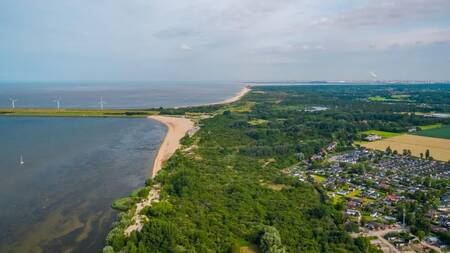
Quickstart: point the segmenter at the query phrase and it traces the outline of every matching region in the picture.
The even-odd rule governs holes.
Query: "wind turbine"
[[[16,99],[10,98],[12,109],[15,109],[15,102],[19,101]]]
[[[105,104],[107,103],[102,99],[104,98],[100,97],[100,101],[99,102],[101,110],[103,111],[104,107],[104,103]]]
[[[59,98],[53,101],[56,102],[57,106],[57,110],[60,111],[60,100],[62,99]]]

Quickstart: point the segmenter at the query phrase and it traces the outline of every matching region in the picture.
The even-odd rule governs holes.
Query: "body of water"
[[[77,118],[0,117],[0,252],[101,252],[108,230],[118,214],[109,207],[115,199],[126,196],[133,190],[144,185],[144,181],[150,174],[150,169],[159,146],[165,134],[165,127],[159,123],[146,119]],[[202,104],[221,101],[234,95],[242,88],[242,84],[216,84],[180,82],[156,82],[151,83],[0,83],[0,108],[11,107],[10,99],[16,99],[15,107],[56,107],[55,99],[60,99],[62,108],[98,108],[100,96],[107,103],[104,108],[140,108],[171,107]],[[20,165],[20,156],[23,156],[24,164]]]
[[[0,167],[0,252],[100,252],[110,226],[114,220],[116,214],[110,207],[113,200],[125,196],[133,190],[144,185],[144,181],[149,174],[153,159],[165,134],[165,127],[159,123],[146,119],[57,118],[10,117],[0,117],[0,138],[1,142]],[[19,164],[21,154],[25,164]]]
[[[17,100],[15,106],[19,108],[41,107],[48,108],[56,108],[56,100],[60,99],[62,108],[99,108],[99,103],[101,97],[106,102],[105,108],[145,108],[174,107],[204,104],[221,101],[232,96],[238,92],[245,85],[238,82],[234,83],[213,83],[191,82],[145,82],[87,83],[4,83],[0,83],[0,108],[7,108],[11,107],[11,99]]]

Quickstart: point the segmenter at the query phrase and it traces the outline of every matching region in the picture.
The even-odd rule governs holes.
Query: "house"
[[[366,141],[370,141],[370,142],[378,140],[380,140],[383,138],[380,136],[375,134],[371,134],[364,138]]]
[[[395,203],[399,201],[400,199],[400,197],[394,194],[390,194],[386,196],[386,201],[391,203]]]
[[[346,212],[346,214],[351,216],[360,217],[361,215],[359,211],[357,210],[351,209],[347,209]]]

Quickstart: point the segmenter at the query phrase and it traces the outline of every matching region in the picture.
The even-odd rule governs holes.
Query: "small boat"
[[[24,165],[23,157],[21,154],[20,159],[20,165]]]

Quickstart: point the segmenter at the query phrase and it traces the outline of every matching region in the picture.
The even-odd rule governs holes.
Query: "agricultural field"
[[[383,138],[389,138],[401,135],[400,133],[389,132],[376,130],[369,130],[367,131],[359,132],[359,134],[367,135],[374,134],[379,136]]]
[[[368,98],[368,101],[373,102],[411,102],[411,100],[409,100],[410,95],[393,95],[389,97],[375,96],[373,96]]]
[[[396,150],[401,154],[404,149],[411,150],[413,156],[421,157],[420,156],[421,153],[425,154],[426,150],[428,149],[430,150],[430,154],[434,159],[442,161],[450,161],[450,140],[439,138],[434,138],[415,135],[410,135],[407,134],[403,135],[397,136],[390,138],[381,140],[368,143],[362,143],[361,145],[365,147],[370,149],[374,149],[384,151],[389,146],[392,150]]]
[[[450,125],[445,125],[447,126],[440,125],[440,127],[426,128],[421,127],[422,131],[419,131],[415,134],[422,136],[450,139]]]
[[[439,128],[443,127],[443,124],[439,123],[430,125],[419,126],[418,129],[422,131],[427,130]]]

